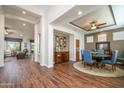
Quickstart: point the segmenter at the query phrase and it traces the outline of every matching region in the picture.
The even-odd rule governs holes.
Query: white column
[[[0,67],[3,66],[4,66],[4,25],[5,19],[4,15],[0,14]]]
[[[48,53],[47,55],[48,49],[48,44],[47,46],[48,42],[48,38],[47,34],[48,36],[47,31],[48,30],[46,20],[44,16],[43,15],[40,21],[40,28],[41,26],[40,30],[41,28],[40,34],[41,32],[41,38],[40,42],[41,40],[40,44],[41,42],[40,53],[40,65],[43,66],[47,66],[48,58]]]
[[[76,61],[76,41],[77,37],[78,36],[74,35],[74,61]]]
[[[54,52],[54,44],[53,46],[54,42],[54,35],[53,37],[54,33],[54,29],[51,24],[50,26],[49,24],[48,29],[48,66],[46,67],[50,68],[54,66],[54,56],[53,58],[54,54],[53,55]]]
[[[43,16],[41,20],[41,43],[40,52],[41,50],[40,55],[41,55],[40,58],[41,58],[40,63],[41,66],[45,66],[49,68],[52,67],[53,67],[53,62],[54,64],[53,59],[53,27],[50,25],[48,25],[47,21],[44,16]]]
[[[35,24],[34,31],[34,61],[37,62],[38,62],[38,45],[39,47],[38,42],[38,24]]]
[[[84,33],[80,34],[80,61],[82,59],[81,54],[81,50],[84,50]]]

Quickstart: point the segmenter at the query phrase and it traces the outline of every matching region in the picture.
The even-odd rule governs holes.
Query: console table
[[[55,63],[68,62],[69,60],[69,51],[63,51],[61,52],[54,52],[54,59]]]

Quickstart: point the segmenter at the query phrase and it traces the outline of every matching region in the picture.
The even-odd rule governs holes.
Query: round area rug
[[[120,77],[124,76],[124,70],[120,69],[121,68],[116,67],[116,71],[112,72],[114,71],[111,71],[111,65],[105,64],[107,65],[103,68],[98,68],[100,69],[93,67],[91,71],[90,66],[87,66],[87,64],[84,68],[84,64],[83,66],[82,62],[77,62],[73,64],[73,67],[82,72],[93,75],[105,77]]]

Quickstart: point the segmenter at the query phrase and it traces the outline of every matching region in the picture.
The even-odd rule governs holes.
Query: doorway
[[[76,39],[76,61],[79,61],[80,59],[80,40]]]

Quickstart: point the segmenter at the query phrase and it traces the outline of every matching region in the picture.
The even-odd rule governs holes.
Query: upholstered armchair
[[[84,59],[83,50],[81,50],[81,61],[85,60]]]
[[[98,55],[104,55],[105,53],[103,52],[105,52],[103,49],[99,49],[97,52]],[[104,60],[104,57],[100,58],[98,58]]]
[[[105,64],[109,64],[112,65],[112,71],[116,71],[116,65],[118,53],[118,50],[114,50],[116,51],[112,51],[112,59],[110,60],[103,60],[101,61]]]
[[[104,55],[104,50],[100,49],[97,51],[99,53],[97,54]]]
[[[90,65],[91,66],[90,69],[92,69],[93,65],[93,64],[97,61],[93,60],[92,55],[92,51],[90,50],[84,50],[83,53],[84,58],[83,63],[84,61],[84,68],[86,63]]]
[[[28,50],[26,49],[24,49],[23,52],[21,52],[16,55],[17,59],[22,59],[26,58],[26,57],[28,54]]]
[[[122,56],[123,57],[118,58],[118,61],[121,62],[122,65],[124,65],[124,52]]]

